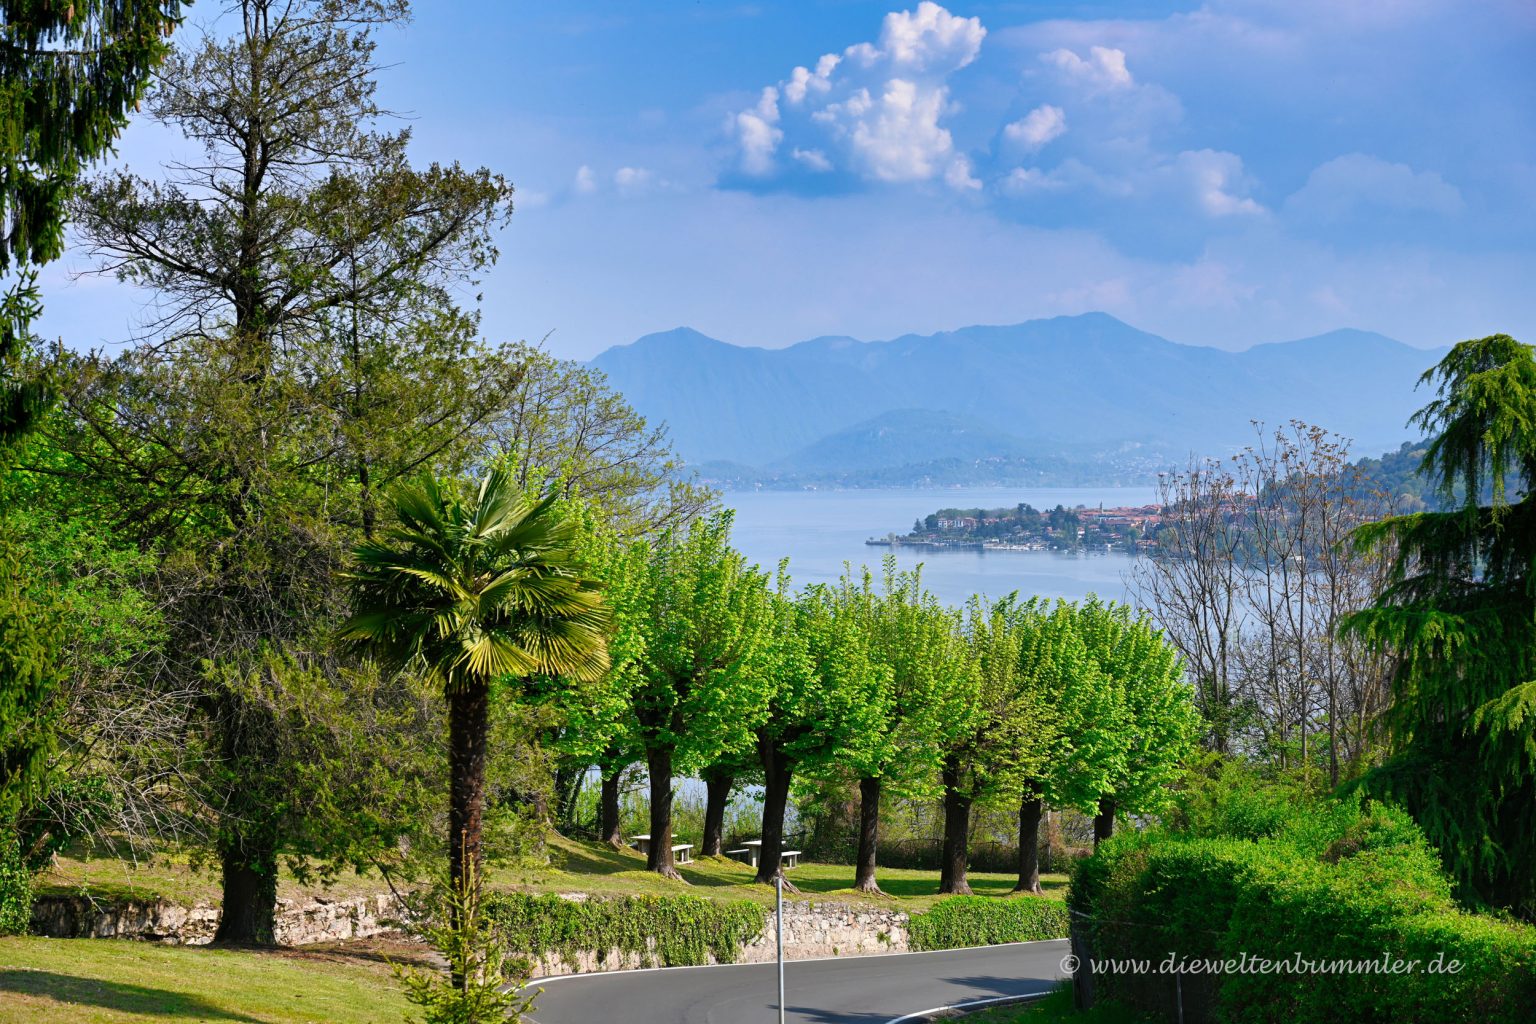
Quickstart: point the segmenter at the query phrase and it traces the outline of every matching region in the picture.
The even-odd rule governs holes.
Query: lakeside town
[[[1151,547],[1164,510],[1156,504],[1115,508],[1078,506],[1072,509],[1059,504],[1050,510],[1038,510],[1025,502],[1010,508],[944,508],[915,521],[910,533],[867,539],[866,545],[941,550],[1029,551],[1116,551],[1140,554]]]

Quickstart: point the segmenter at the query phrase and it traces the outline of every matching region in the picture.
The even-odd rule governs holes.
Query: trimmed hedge
[[[767,911],[753,901],[717,902],[690,895],[595,897],[573,900],[551,894],[493,893],[486,897],[485,910],[512,954],[532,958],[555,953],[571,963],[579,953],[594,952],[602,962],[613,950],[638,956],[645,966],[684,966],[735,962],[741,948],[764,931]]]
[[[1254,1024],[1397,1022],[1404,1024],[1530,1022],[1536,1012],[1536,929],[1466,912],[1457,907],[1438,859],[1415,824],[1399,810],[1344,801],[1272,802],[1241,791],[1224,807],[1198,809],[1177,829],[1119,835],[1078,867],[1068,901],[1073,913],[1083,915],[1089,955],[1097,959],[1143,959],[1159,965],[1172,953],[1189,960],[1234,960],[1243,956],[1314,961],[1420,961],[1415,969],[1401,973],[1320,973],[1319,969],[1254,971],[1180,976],[1186,1019]],[[1171,1010],[1173,978],[1124,972],[1096,974],[1095,991],[1164,1014]],[[1456,974],[1425,969],[1436,957],[1464,965]]]
[[[1062,938],[1066,937],[1068,929],[1068,911],[1060,901],[1038,896],[1021,895],[1006,898],[967,896],[953,896],[938,902],[930,911],[911,915],[909,922],[909,942],[913,950],[936,950]]]

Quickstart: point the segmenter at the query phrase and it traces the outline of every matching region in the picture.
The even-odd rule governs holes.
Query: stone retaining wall
[[[57,938],[123,938],[177,945],[203,945],[212,941],[221,914],[217,906],[203,901],[189,907],[166,900],[125,900],[108,902],[84,896],[42,896],[34,902],[30,929],[33,934]],[[278,900],[274,932],[279,945],[295,946],[379,935],[399,930],[400,904],[392,894],[378,894],[347,899]]]
[[[84,896],[43,896],[35,900],[31,924],[33,934],[57,938],[119,938],[170,944],[203,945],[212,941],[218,923],[219,907],[204,901],[189,907],[164,900],[100,901]],[[905,912],[831,902],[785,901],[785,952],[787,960],[905,952],[909,949],[908,916]],[[392,894],[381,894],[338,900],[279,900],[274,935],[279,945],[298,946],[386,934],[400,930],[401,904]],[[554,953],[538,959],[532,967],[536,977],[632,969],[654,965],[654,957],[614,950],[580,952],[572,963]],[[773,961],[776,956],[776,924],[772,910],[767,910],[764,930],[741,949],[736,962],[752,963]]]
[[[835,903],[785,901],[785,959],[792,960],[902,952],[909,950],[908,916],[905,912]],[[614,949],[606,951],[581,951],[572,962],[554,953],[538,958],[533,965],[534,978],[635,969],[656,965],[652,957]],[[769,908],[763,932],[743,947],[735,962],[746,963],[772,962],[777,956],[776,919]]]

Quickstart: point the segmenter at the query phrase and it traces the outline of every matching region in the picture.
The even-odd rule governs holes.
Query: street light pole
[[[776,923],[778,987],[778,1014],[779,1024],[785,1024],[784,944],[783,903],[783,877],[781,872],[775,875],[776,895]]]

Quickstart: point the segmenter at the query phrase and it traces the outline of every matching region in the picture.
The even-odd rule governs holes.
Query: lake
[[[1107,598],[1125,598],[1123,575],[1135,557],[1124,553],[926,551],[865,545],[865,539],[910,531],[914,520],[944,507],[1008,508],[1024,501],[1041,510],[1057,506],[1136,506],[1156,502],[1155,488],[1148,487],[1061,488],[999,488],[725,492],[723,502],[736,510],[734,543],[749,559],[770,570],[786,555],[790,560],[790,572],[795,584],[837,581],[845,563],[870,566],[878,575],[882,557],[893,552],[901,569],[922,563],[925,585],[946,603],[959,604],[976,592],[1000,597],[1015,589],[1025,596],[1079,599],[1092,592]]]

